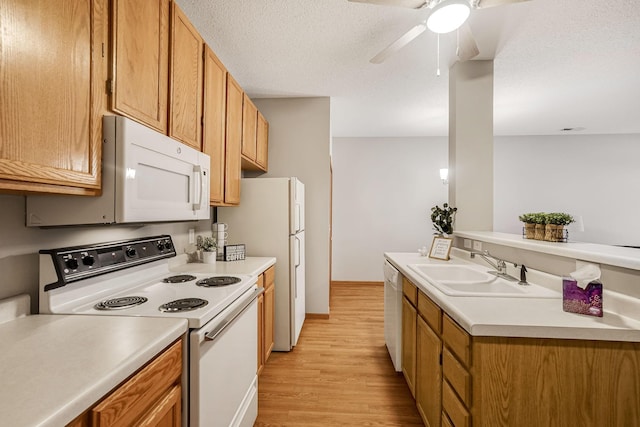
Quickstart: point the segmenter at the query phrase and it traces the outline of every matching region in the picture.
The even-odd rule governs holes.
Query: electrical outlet
[[[482,242],[480,241],[474,241],[473,244],[473,249],[477,251],[482,251]]]
[[[463,244],[464,248],[469,249],[473,248],[472,247],[472,243],[471,239],[464,239]]]
[[[193,229],[189,229],[188,233],[188,243],[190,244],[194,244],[195,242],[195,229],[191,228]]]

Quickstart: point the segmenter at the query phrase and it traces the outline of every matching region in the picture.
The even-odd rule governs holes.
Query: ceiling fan
[[[371,63],[378,64],[383,62],[396,52],[412,41],[427,29],[439,34],[458,30],[458,39],[456,55],[459,61],[467,61],[478,55],[479,51],[470,27],[466,21],[472,9],[482,9],[507,4],[523,2],[529,0],[347,0],[351,2],[365,3],[386,6],[393,6],[417,9],[431,9],[428,18],[415,26],[380,52],[370,60]]]

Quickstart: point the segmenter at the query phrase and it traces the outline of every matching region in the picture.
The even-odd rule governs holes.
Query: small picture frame
[[[453,240],[452,238],[442,237],[438,236],[434,236],[429,254],[430,258],[445,260],[449,260],[449,257]]]

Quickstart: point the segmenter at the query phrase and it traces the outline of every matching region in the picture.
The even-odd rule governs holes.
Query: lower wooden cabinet
[[[405,379],[413,396],[415,396],[416,362],[416,336],[417,314],[416,309],[404,295],[402,303],[402,368]]]
[[[265,363],[269,357],[273,349],[274,345],[275,321],[275,266],[271,266],[265,273],[264,314],[264,347]]]
[[[261,373],[273,349],[274,343],[275,299],[275,266],[272,266],[261,274],[258,281],[258,285],[264,287],[265,291],[259,298],[258,303],[258,375]]]
[[[405,376],[425,425],[451,427],[488,427],[505,426],[534,427],[550,425],[611,426],[640,426],[640,343],[568,339],[496,337],[471,336],[453,319],[423,293],[418,290],[417,307],[403,297],[403,351],[410,351],[403,355],[403,363],[408,363]],[[407,280],[403,290],[411,290],[413,285]],[[413,368],[416,376],[410,375]]]
[[[180,340],[171,346],[92,408],[70,423],[67,427],[102,427],[139,425],[140,426],[176,427],[181,426],[182,416],[182,392],[181,385],[182,363],[182,341]]]
[[[432,330],[422,316],[418,314],[417,319],[417,356],[416,379],[416,404],[419,412],[425,424],[430,427],[440,426],[442,394],[441,384],[442,380],[441,358],[442,352],[442,345],[441,340],[437,333]]]

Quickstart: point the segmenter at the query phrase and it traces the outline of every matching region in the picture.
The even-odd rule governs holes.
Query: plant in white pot
[[[204,237],[201,242],[198,246],[198,249],[202,250],[202,259],[204,263],[216,263],[217,248],[216,241],[213,237]]]

